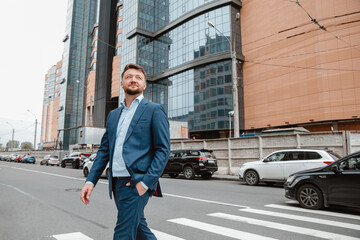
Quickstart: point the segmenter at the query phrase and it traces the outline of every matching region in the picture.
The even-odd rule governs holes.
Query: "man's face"
[[[124,74],[121,82],[121,86],[127,94],[132,95],[137,95],[142,93],[146,88],[146,80],[144,75],[141,71],[134,69],[128,69]]]

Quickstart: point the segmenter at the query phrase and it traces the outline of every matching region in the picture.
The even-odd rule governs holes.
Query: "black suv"
[[[175,150],[171,151],[168,162],[163,173],[164,174],[168,174],[170,177],[175,178],[181,173],[183,173],[186,179],[193,179],[197,175],[201,175],[203,179],[209,179],[213,176],[211,175],[218,170],[217,162],[212,150],[200,149],[189,149],[187,150]]]
[[[73,167],[71,168],[77,169],[84,166],[84,160],[90,156],[92,154],[86,153],[75,152],[67,156],[61,160],[61,167],[64,168],[67,166],[65,165],[70,165]]]
[[[295,173],[289,176],[284,186],[285,188],[285,196],[290,199],[294,199],[298,201],[302,207],[310,209],[319,209],[324,206],[326,207],[332,204],[337,205],[351,206],[359,208],[360,198],[360,151],[359,151],[336,161],[329,165],[321,168],[312,169]]]

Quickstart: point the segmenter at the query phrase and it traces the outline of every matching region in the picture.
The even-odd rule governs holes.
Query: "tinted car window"
[[[337,160],[341,158],[338,154],[332,152],[328,152],[329,155],[335,160]]]
[[[170,153],[169,157],[172,158],[176,155],[175,154],[174,152],[170,152]]]
[[[306,159],[309,160],[321,159],[321,155],[316,152],[306,152]]]
[[[204,151],[202,151],[201,154],[203,157],[211,158],[215,158],[212,152]]]
[[[176,152],[175,155],[175,157],[181,157],[182,155],[182,153],[180,152]]]
[[[199,151],[190,151],[189,155],[192,156],[200,156],[200,155]]]
[[[341,162],[339,165],[339,169],[342,171],[360,171],[360,156],[356,156],[356,157],[351,158]]]
[[[285,157],[286,153],[284,152],[280,152],[282,153],[277,153],[273,154],[267,158],[267,160],[272,162],[275,161],[280,161],[285,159]]]

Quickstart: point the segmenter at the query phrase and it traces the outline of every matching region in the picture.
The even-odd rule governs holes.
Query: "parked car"
[[[214,155],[212,150],[202,149],[189,149],[187,150],[175,150],[171,151],[168,162],[164,170],[163,174],[168,174],[170,177],[175,178],[180,174],[184,174],[185,179],[193,179],[197,175],[201,175],[203,179],[209,179],[212,177],[213,173],[217,171],[218,169],[216,157]]]
[[[31,163],[35,164],[36,162],[36,160],[34,156],[26,156],[22,158],[21,162],[24,163]]]
[[[47,165],[55,166],[54,165],[60,166],[60,161],[58,157],[59,156],[51,155],[48,160],[47,163]]]
[[[23,157],[27,156],[25,155],[18,155],[18,158],[17,156],[16,162],[21,163]]]
[[[297,200],[302,207],[309,209],[319,209],[324,206],[327,207],[330,205],[340,205],[360,208],[360,151],[349,155],[329,165],[324,167],[295,173],[289,176],[284,186],[285,188],[285,197]]]
[[[68,165],[72,166],[72,168],[77,169],[84,166],[84,160],[90,156],[90,154],[88,153],[75,152],[67,156],[61,160],[61,167],[64,168]]]
[[[60,166],[60,161],[58,157],[59,156],[51,155],[47,155],[40,161],[40,165],[44,165],[44,164],[48,166],[49,165],[53,166],[55,165]]]
[[[45,155],[41,161],[40,160],[40,165],[46,165],[50,156],[51,155]]]
[[[85,177],[87,177],[93,165],[96,156],[96,152],[95,154],[92,154],[89,158],[85,159],[85,163],[83,169],[83,173]],[[104,177],[109,178],[109,163],[108,163],[101,176]]]
[[[11,154],[10,157],[10,161],[12,162],[16,162],[17,160],[18,155],[14,154]]]
[[[304,170],[326,166],[341,157],[332,152],[324,150],[296,149],[289,149],[285,150],[276,151],[267,156],[262,160],[245,163],[240,167],[238,173],[240,180],[245,181],[249,185],[258,185],[259,182],[263,182],[269,184],[276,182],[284,183],[289,175],[296,172]]]

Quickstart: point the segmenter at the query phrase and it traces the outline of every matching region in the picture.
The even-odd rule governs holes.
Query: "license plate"
[[[216,162],[213,160],[208,160],[208,163],[214,164]]]

